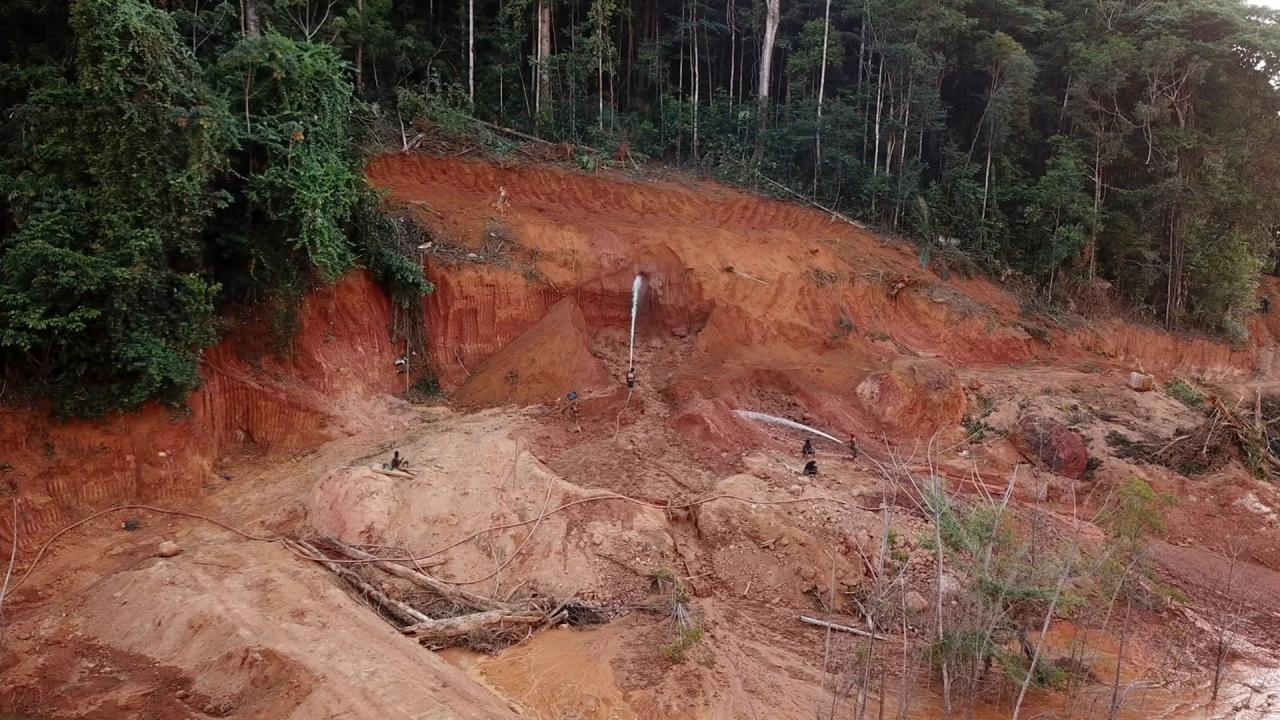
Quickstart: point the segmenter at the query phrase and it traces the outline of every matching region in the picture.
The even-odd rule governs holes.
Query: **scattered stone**
[[[800,571],[801,578],[806,581],[812,581],[816,576],[816,571],[811,567],[805,566]]]
[[[781,537],[777,544],[782,547],[787,547],[790,543],[789,538]]]
[[[909,591],[906,595],[905,600],[905,604],[908,611],[912,613],[921,613],[928,609],[928,603],[922,594],[916,591]]]
[[[591,541],[593,545],[598,546],[602,545],[604,542],[604,536],[598,533],[592,535]]]
[[[168,558],[173,557],[181,553],[182,549],[176,542],[167,540],[160,543],[157,549],[157,556],[164,558]]]

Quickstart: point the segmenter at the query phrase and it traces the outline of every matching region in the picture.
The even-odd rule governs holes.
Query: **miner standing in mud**
[[[806,438],[802,448],[802,457],[812,457],[815,455],[815,451],[812,442],[811,438]]]
[[[628,390],[634,390],[636,386],[636,376],[634,366],[628,368],[625,376],[625,380]]]

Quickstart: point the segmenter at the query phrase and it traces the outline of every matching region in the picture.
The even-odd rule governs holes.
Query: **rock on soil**
[[[908,611],[918,614],[923,612],[928,609],[928,602],[921,593],[914,591],[909,591],[905,597],[905,604]]]
[[[1054,473],[1073,478],[1080,478],[1086,470],[1089,457],[1087,449],[1081,436],[1058,421],[1035,415],[1027,415],[1019,420],[1012,437],[1013,442],[1025,456],[1042,464]]]
[[[164,541],[159,544],[156,553],[158,557],[165,558],[171,558],[181,553],[182,549],[178,544],[172,541]]]
[[[890,370],[871,374],[857,388],[857,395],[866,411],[890,429],[915,435],[928,435],[940,428],[958,424],[963,414],[967,401],[962,387],[954,371],[946,364],[938,360],[910,358],[902,358],[894,362]]]

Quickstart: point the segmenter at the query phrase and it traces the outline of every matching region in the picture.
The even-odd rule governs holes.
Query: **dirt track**
[[[93,508],[140,499],[196,509],[259,533],[319,534],[428,552],[491,526],[537,519],[540,508],[610,490],[657,506],[723,494],[773,503],[720,499],[675,512],[619,501],[586,502],[525,527],[487,534],[446,553],[439,576],[495,598],[576,596],[630,611],[604,629],[548,631],[492,659],[452,652],[454,667],[395,632],[324,572],[269,544],[247,542],[203,523],[142,514],[139,532],[120,531],[121,517],[105,518],[71,534],[6,606],[0,709],[57,717],[397,718],[401,717],[808,718],[834,700],[823,684],[825,633],[796,623],[798,614],[820,612],[823,593],[858,597],[880,522],[882,482],[870,460],[851,461],[843,448],[818,443],[819,477],[797,477],[799,439],[791,432],[744,422],[732,410],[745,407],[806,422],[842,437],[853,433],[873,458],[941,446],[940,469],[964,493],[979,483],[1000,490],[1018,467],[1020,500],[1064,521],[1091,517],[1117,482],[1134,473],[1181,498],[1156,557],[1167,580],[1190,589],[1210,587],[1226,534],[1245,539],[1257,591],[1252,654],[1239,658],[1239,679],[1255,684],[1276,678],[1253,670],[1280,647],[1266,615],[1275,605],[1278,494],[1233,463],[1195,479],[1115,455],[1113,432],[1162,443],[1196,416],[1163,393],[1133,394],[1122,385],[1130,367],[1215,381],[1224,394],[1271,377],[1275,318],[1258,316],[1253,346],[1241,349],[1106,320],[1070,328],[1020,314],[1015,297],[983,279],[940,278],[905,248],[820,213],[678,178],[636,180],[439,158],[391,156],[373,161],[368,176],[437,234],[425,261],[437,291],[425,300],[432,367],[456,405],[450,410],[396,400],[395,350],[386,339],[390,306],[361,275],[310,299],[289,361],[270,360],[247,329],[217,348],[189,418],[171,418],[158,409],[110,426],[50,426],[26,411],[5,411],[0,439],[14,440],[24,548]],[[1204,717],[1196,697],[1199,641],[1167,642],[1190,622],[1151,613],[1127,654],[1126,679],[1163,684],[1127,705],[1133,717]],[[1028,410],[1072,424],[1101,463],[1086,481],[1032,469],[1003,435]],[[650,600],[650,574],[666,568],[686,578],[707,629],[706,656],[673,665],[659,652],[671,632],[664,617],[634,609]],[[926,525],[905,503],[893,510],[893,529],[908,542],[913,584],[927,585],[930,559],[917,541]],[[634,395],[623,389],[631,283],[643,275]],[[1254,692],[1233,680],[1214,717],[1249,697],[1248,717],[1266,717],[1280,687]],[[1034,699],[1035,709],[1062,717],[1098,717],[1100,698],[1087,693],[1077,706],[1048,695]],[[419,474],[405,482],[367,471],[395,447],[411,458]],[[911,689],[913,718],[937,716],[923,672],[899,683]],[[993,431],[981,442],[965,443],[964,415],[980,415]],[[153,557],[164,538],[186,548],[174,559]],[[857,641],[836,635],[836,656],[854,657]],[[998,690],[989,717],[1007,717],[1007,690]]]

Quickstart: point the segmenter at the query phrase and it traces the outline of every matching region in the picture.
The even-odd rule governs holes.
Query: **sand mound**
[[[396,448],[411,462],[416,474],[410,478],[389,477],[364,467],[339,467],[314,484],[306,500],[306,521],[315,531],[350,543],[392,545],[421,553],[440,549],[487,527],[534,521],[544,509],[552,509],[592,494],[589,489],[555,476],[512,432],[510,421],[498,411],[487,411],[446,427],[437,426],[411,443]],[[580,505],[545,517],[532,537],[524,524],[486,535],[447,551],[448,562],[437,570],[442,578],[458,581],[485,578],[494,571],[495,557],[506,558],[529,540],[499,578],[468,584],[468,589],[484,592],[508,588],[504,580],[514,575],[530,579],[523,589],[556,597],[602,584],[602,569],[616,569],[596,553],[642,556],[653,566],[671,562],[671,542],[662,510],[619,502]],[[385,462],[384,455],[371,462]]]
[[[322,718],[345,717],[359,719],[400,717],[513,718],[502,702],[411,640],[400,636],[350,595],[321,568],[298,561],[279,546],[209,542],[171,560],[150,560],[110,577],[93,590],[78,619],[82,632],[98,641],[152,658],[192,679],[187,711],[170,717]],[[130,712],[105,712],[97,717],[152,717]]]
[[[590,353],[586,321],[574,298],[565,298],[552,307],[543,318],[514,341],[492,356],[453,396],[462,405],[477,407],[504,405],[528,405],[552,402],[572,391],[580,393],[599,388],[608,383],[610,377],[601,362]]]

